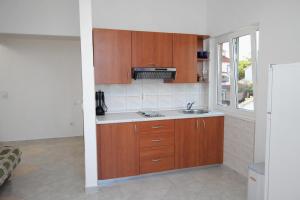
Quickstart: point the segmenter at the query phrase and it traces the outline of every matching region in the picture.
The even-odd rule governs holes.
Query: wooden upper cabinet
[[[118,30],[98,29],[94,29],[93,32],[94,61],[95,75],[95,84],[124,84],[131,83],[131,31]]]
[[[167,33],[150,32],[146,32],[132,31],[132,67],[173,67],[173,51],[172,53],[173,45],[173,34]]]
[[[197,52],[198,40],[196,35],[182,34],[174,34],[173,41],[173,64],[175,68],[176,66],[176,80],[171,82],[178,83],[196,83],[197,81]]]
[[[121,123],[119,124],[113,124],[97,125],[97,146],[98,168],[98,179],[108,179],[122,177],[131,176],[139,174],[139,161],[138,146],[137,137],[135,133],[133,123]]]

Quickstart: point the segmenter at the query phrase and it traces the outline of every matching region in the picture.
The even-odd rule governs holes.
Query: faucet
[[[187,102],[186,108],[187,110],[191,110],[191,109],[195,102],[189,102],[188,104]]]

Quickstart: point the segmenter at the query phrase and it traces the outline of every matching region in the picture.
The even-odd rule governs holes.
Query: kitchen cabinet
[[[174,169],[174,120],[162,120],[160,121],[156,121],[144,122],[136,123],[136,129],[139,140],[139,144],[140,150],[139,148],[140,158],[140,173],[142,174],[161,171]]]
[[[175,167],[178,168],[182,168],[193,167],[198,166],[200,150],[200,138],[199,131],[197,127],[197,119],[178,119],[180,120],[175,120]]]
[[[135,133],[133,123],[121,123],[119,124],[115,124],[97,125],[97,144],[98,166],[98,179],[108,179],[122,177],[131,176],[139,174],[138,152],[138,148],[137,137]]]
[[[176,79],[171,82],[176,83],[196,83],[197,81],[197,52],[198,40],[197,35],[181,34],[174,34],[173,37],[173,65],[176,69]]]
[[[203,127],[204,141],[204,163],[205,165],[214,164],[218,164],[223,162],[223,151],[224,131],[224,117],[210,117],[206,118],[199,119],[202,120]]]
[[[181,119],[175,120],[175,168],[183,168],[214,164],[219,164],[223,162],[223,138],[224,133],[223,129],[224,123],[224,117],[209,117],[207,118]]]
[[[95,81],[96,84],[126,84],[131,83],[131,31],[118,30],[98,29],[93,29],[93,41],[94,59]]]
[[[132,66],[135,67],[173,67],[173,34],[169,33],[148,32],[134,31],[132,33]]]
[[[97,149],[98,171],[98,179],[101,180],[131,176],[155,172],[159,172],[168,170],[192,167],[215,164],[221,164],[223,160],[224,117],[208,117],[204,118],[198,118],[167,120],[160,120],[154,121],[121,123],[97,125]]]

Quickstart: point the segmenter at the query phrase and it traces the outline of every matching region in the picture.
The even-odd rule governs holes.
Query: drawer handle
[[[162,160],[160,159],[152,159],[152,162],[160,162]]]
[[[164,127],[162,126],[158,125],[160,126],[152,126],[153,129],[158,129]]]
[[[255,182],[256,182],[256,179],[254,177],[250,177],[250,179]]]
[[[161,142],[161,140],[159,139],[156,139],[152,140],[152,142]]]

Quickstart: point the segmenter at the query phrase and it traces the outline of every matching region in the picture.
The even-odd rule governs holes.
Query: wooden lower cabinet
[[[223,155],[224,135],[224,117],[210,117],[206,118],[202,118],[203,122],[204,146],[204,163],[205,165],[214,164],[219,164],[223,163]]]
[[[147,122],[127,123],[97,125],[97,143],[98,165],[98,179],[102,180],[136,175],[141,174],[176,169],[200,166],[204,165],[219,164],[223,163],[224,117],[209,117],[205,118],[200,118],[156,121]]]
[[[199,135],[199,131],[197,129],[197,120],[195,119],[177,119],[179,120],[175,120],[175,166],[176,168],[180,168],[193,167],[198,166],[200,150],[199,140],[200,141]]]
[[[138,146],[137,137],[135,133],[133,123],[122,123],[118,124],[113,124],[97,125],[97,142],[98,164],[98,179],[108,179],[122,177],[137,175],[139,174],[139,166],[137,150]]]
[[[154,172],[157,172],[174,169],[174,135],[174,120],[160,120],[162,121],[141,122],[136,124],[139,143],[140,149],[139,148],[140,160],[140,173],[142,174]]]
[[[223,129],[224,125],[224,117],[208,117],[206,118],[184,119],[175,120],[175,168],[184,168],[191,167],[214,164],[221,164],[223,161],[223,145],[224,133]]]

